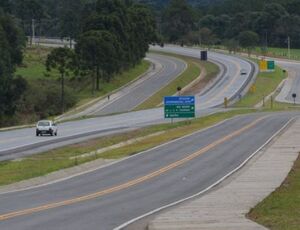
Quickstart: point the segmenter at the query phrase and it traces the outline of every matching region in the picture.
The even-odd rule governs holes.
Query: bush
[[[18,113],[26,115],[27,114],[32,114],[32,117],[38,119],[43,119],[52,116],[59,115],[61,112],[61,87],[54,82],[42,80],[40,81],[35,81],[34,83],[30,82],[28,90],[25,93],[23,97],[19,102],[18,107]],[[69,87],[65,87],[65,108],[67,109],[75,105],[77,100],[75,93]]]

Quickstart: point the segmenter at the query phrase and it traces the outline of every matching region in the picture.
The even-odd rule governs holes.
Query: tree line
[[[114,75],[138,64],[145,55],[149,48],[149,44],[157,39],[156,32],[156,27],[155,20],[150,10],[142,4],[138,4],[131,1],[111,0],[98,0],[92,12],[86,17],[82,17],[83,25],[82,30],[76,36],[75,52],[67,48],[62,48],[54,49],[48,57],[47,64],[47,69],[57,68],[61,74],[62,100],[62,107],[64,112],[64,81],[66,70],[72,70],[84,76],[90,76],[92,84],[92,93],[96,90],[100,91],[100,79],[104,80],[109,82]]]
[[[12,17],[4,13],[4,12],[0,7],[0,126],[7,116],[8,117],[15,113],[16,107],[15,102],[20,99],[21,95],[25,91],[26,87],[26,82],[23,78],[19,77],[14,77],[14,72],[17,65],[21,64],[22,60],[22,50],[25,45],[25,37],[21,30],[17,27]]]
[[[205,45],[224,44],[232,48],[239,45],[240,39],[246,37],[242,34],[251,34],[257,46],[261,46],[263,49],[268,46],[281,47],[287,47],[288,36],[289,37],[293,48],[300,48],[300,2],[297,0],[230,0],[217,1],[214,5],[213,3],[199,6],[194,1],[178,0],[170,0],[168,5],[158,13],[158,21],[160,30],[166,41],[170,42],[198,44],[200,43]],[[150,0],[151,4],[163,4],[156,1]]]
[[[133,67],[144,58],[150,44],[157,39],[155,19],[150,9],[144,5],[134,1],[112,0],[83,1],[77,0],[63,0],[58,2],[58,15],[50,11],[46,11],[51,3],[59,1],[33,0],[4,0],[0,4],[3,32],[0,30],[1,43],[3,47],[0,64],[0,79],[1,83],[0,94],[0,123],[5,120],[3,116],[10,117],[19,109],[26,107],[32,107],[32,111],[43,117],[59,114],[74,103],[65,103],[65,81],[67,77],[72,76],[86,82],[91,82],[91,91],[100,90],[100,80],[110,81],[116,74]],[[66,47],[53,49],[49,55],[45,64],[48,71],[55,69],[59,72],[61,88],[60,99],[61,103],[57,103],[50,92],[43,96],[49,100],[38,101],[36,106],[28,106],[27,97],[32,101],[36,101],[30,93],[22,95],[28,86],[26,80],[21,77],[14,77],[15,68],[22,63],[22,53],[24,49],[26,40],[24,34],[29,35],[31,29],[27,30],[33,18],[37,23],[47,16],[57,24],[58,31],[56,35],[76,40],[75,50]],[[46,105],[54,102],[60,106],[59,111],[51,105],[52,112],[42,113]],[[42,28],[36,29],[42,31]]]

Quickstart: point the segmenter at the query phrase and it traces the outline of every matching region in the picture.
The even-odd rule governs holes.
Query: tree
[[[239,46],[239,42],[235,39],[231,39],[229,40],[225,40],[224,43],[225,47],[228,49],[229,53],[233,53],[232,52],[235,54],[238,50]]]
[[[214,45],[217,41],[217,38],[215,34],[209,29],[205,27],[203,28],[201,28],[199,32],[200,39],[200,43],[208,46]]]
[[[151,43],[158,40],[158,36],[156,32],[156,27],[154,17],[151,12],[148,8],[142,5],[138,4],[133,4],[135,5],[130,6],[128,10],[128,14],[129,22],[131,28],[128,40],[132,51],[134,51],[132,55],[134,64],[138,62],[145,57],[145,54],[148,50],[150,42]]]
[[[70,48],[72,48],[72,40],[76,38],[80,34],[81,28],[81,17],[83,5],[81,0],[62,0],[64,1],[60,1],[60,16],[59,20],[60,30],[60,36],[63,37],[68,37],[70,40]]]
[[[12,13],[11,12],[11,6],[12,8],[11,3],[9,0],[1,0],[0,4],[0,8],[1,8],[6,12]]]
[[[249,57],[251,54],[251,50],[258,44],[259,40],[259,36],[255,32],[251,31],[244,31],[240,33],[238,37],[239,39],[239,43],[241,47],[247,49]]]
[[[48,71],[51,71],[51,69],[56,69],[58,70],[60,74],[61,86],[61,109],[62,113],[64,113],[65,107],[65,76],[68,76],[75,67],[75,57],[74,53],[71,49],[67,48],[54,48],[48,56],[46,62],[46,66]]]
[[[174,42],[179,40],[182,37],[192,30],[194,26],[194,15],[193,11],[188,4],[186,0],[171,0],[170,4],[169,5],[165,11],[163,15],[164,15],[162,19],[163,21],[163,28],[164,34],[168,39],[170,42]]]
[[[27,34],[31,34],[31,26],[32,20],[36,20],[40,25],[41,21],[41,20],[45,15],[44,9],[39,0],[17,0],[16,3],[16,10],[17,18],[18,16],[21,20],[23,25],[23,29]]]
[[[114,67],[118,71],[134,66],[144,57],[149,47],[149,43],[157,39],[156,29],[156,25],[154,17],[150,10],[146,7],[133,1],[109,0],[98,0],[96,4],[96,10],[90,14],[87,18],[84,18],[83,34],[84,34],[90,31],[108,31],[114,38],[113,45],[118,47],[117,53],[118,55],[118,65]],[[107,71],[103,72],[107,74]]]
[[[120,44],[117,39],[113,34],[108,31],[100,30],[93,30],[85,33],[80,36],[76,45],[75,50],[79,58],[81,69],[88,70],[92,73],[92,91],[94,94],[94,90],[100,90],[100,80],[101,74],[108,82],[112,74],[120,70],[121,64],[119,59],[119,55],[122,51]]]
[[[26,86],[21,78],[14,79],[13,73],[17,64],[21,63],[22,59],[22,51],[24,44],[25,38],[20,32],[15,23],[10,16],[6,15],[0,10],[0,123],[2,124],[4,121],[3,117],[13,115],[16,109],[15,104],[25,90]]]

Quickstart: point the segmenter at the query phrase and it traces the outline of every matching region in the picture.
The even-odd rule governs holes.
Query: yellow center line
[[[27,215],[47,210],[55,208],[69,205],[93,199],[115,192],[131,187],[151,179],[159,176],[163,174],[194,159],[199,156],[217,146],[224,143],[230,139],[239,135],[243,132],[253,127],[262,120],[266,118],[266,116],[257,119],[251,123],[238,130],[237,130],[230,134],[210,144],[196,152],[180,160],[166,166],[158,170],[146,175],[117,186],[113,187],[94,193],[83,196],[62,201],[53,203],[51,203],[33,208],[16,211],[0,215],[0,221],[8,220],[9,219],[20,216]]]

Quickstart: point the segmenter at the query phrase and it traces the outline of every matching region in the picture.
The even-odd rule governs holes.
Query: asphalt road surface
[[[212,52],[208,52],[209,61],[216,63],[220,67],[221,71],[221,77],[217,78],[219,79],[216,83],[212,85],[208,85],[208,89],[205,89],[196,95],[197,108],[202,109],[210,108],[219,106],[223,105],[225,97],[232,101],[237,100],[246,93],[245,88],[250,85],[250,83],[254,81],[257,73],[257,69],[254,63],[248,61],[239,57],[217,53]],[[174,53],[192,57],[199,58],[200,56],[200,50],[195,48],[184,48],[176,46],[166,46],[162,48],[157,46],[155,46],[150,48],[157,51]],[[241,75],[242,70],[247,73],[245,75]]]
[[[276,98],[277,101],[287,103],[293,103],[300,104],[300,62],[287,61],[281,60],[276,60],[276,61],[281,67],[289,72],[289,76],[285,82],[285,83],[279,94]],[[291,97],[294,94],[296,94],[296,98]]]
[[[206,188],[236,168],[290,120],[295,114],[290,113],[268,114],[258,114],[239,116],[208,129],[158,147],[101,169],[57,183],[32,189],[0,195],[0,230],[30,230],[35,229],[52,230],[56,229],[73,230],[91,229],[110,230],[136,217],[163,206],[197,193]]]
[[[92,112],[87,115],[101,115],[132,111],[135,108],[146,100],[162,88],[167,85],[172,81],[176,79],[186,68],[186,63],[178,59],[170,57],[150,54],[146,56],[148,57],[156,62],[160,63],[163,67],[161,71],[150,77],[144,80],[139,84],[126,93],[121,97],[111,101],[111,102],[104,107]]]
[[[35,128],[20,129],[11,131],[0,132],[0,160],[14,159],[35,153],[41,150],[48,150],[57,147],[73,143],[94,137],[106,135],[113,132],[121,132],[138,127],[171,121],[164,119],[163,108],[158,108],[142,111],[125,113],[112,116],[104,116],[85,120],[68,122],[59,124],[59,135],[56,137],[35,137]],[[242,59],[237,58],[232,56],[228,56],[220,54],[211,54],[218,63],[223,63],[226,67],[221,72],[222,76],[218,82],[199,96],[196,100],[196,106],[197,116],[201,116],[209,114],[215,111],[213,107],[223,104],[224,98],[232,99],[236,97],[250,77],[251,65]],[[192,56],[196,56],[199,50],[182,48],[171,47],[170,51],[178,53]],[[243,67],[249,74],[245,76],[240,76],[240,71]],[[178,74],[181,71],[175,70],[170,75]],[[166,62],[173,66],[175,63]],[[183,64],[179,62],[178,66]],[[121,106],[123,103],[117,103]]]
[[[152,54],[148,54],[147,58],[151,63],[150,69],[136,80],[110,94],[109,97],[102,98],[92,104],[85,109],[83,111],[71,114],[65,114],[59,117],[59,120],[68,120],[80,117],[87,116],[94,116],[114,114],[124,112],[128,112],[134,110],[135,108],[162,88],[178,77],[187,67],[186,63],[181,60],[167,56],[156,55]]]

